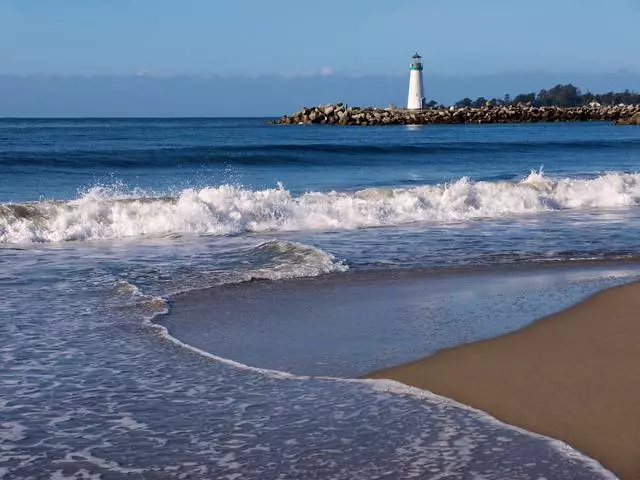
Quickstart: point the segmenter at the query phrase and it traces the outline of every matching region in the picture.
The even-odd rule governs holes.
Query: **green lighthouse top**
[[[410,70],[419,70],[419,71],[423,70],[423,66],[422,64],[421,57],[417,52],[412,56],[412,61],[410,66]]]

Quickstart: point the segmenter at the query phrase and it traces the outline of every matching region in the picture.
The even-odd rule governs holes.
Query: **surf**
[[[180,234],[213,235],[324,230],[343,230],[377,227],[391,227],[420,222],[449,222],[497,218],[550,211],[599,209],[636,206],[640,203],[640,173],[609,172],[593,178],[552,178],[539,171],[533,171],[520,181],[475,181],[467,177],[444,183],[419,185],[408,188],[371,188],[354,191],[310,191],[296,196],[279,183],[275,188],[254,190],[231,184],[181,190],[172,195],[161,196],[138,189],[127,193],[123,189],[100,186],[92,187],[75,199],[66,201],[50,200],[18,204],[0,204],[0,244],[15,244],[97,240]]]

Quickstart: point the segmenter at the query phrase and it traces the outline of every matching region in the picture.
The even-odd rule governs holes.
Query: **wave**
[[[231,163],[240,165],[289,164],[314,164],[323,165],[334,162],[333,155],[340,155],[340,163],[347,161],[354,165],[368,165],[380,158],[387,162],[389,157],[416,156],[422,163],[429,155],[440,156],[451,154],[498,154],[508,152],[534,152],[546,153],[564,150],[587,151],[638,148],[640,140],[632,138],[604,140],[600,139],[529,141],[471,141],[467,142],[453,141],[406,144],[373,144],[359,145],[320,143],[260,143],[246,145],[161,146],[132,149],[116,148],[110,149],[42,151],[0,151],[0,166],[44,166],[94,169],[97,165],[122,168],[139,168],[146,165],[157,166],[222,164]]]
[[[289,241],[273,240],[238,249],[224,252],[226,268],[223,275],[219,275],[214,269],[209,269],[206,275],[201,276],[197,275],[170,286],[166,285],[159,290],[157,281],[147,282],[138,270],[132,277],[126,274],[110,279],[110,292],[105,303],[108,307],[120,309],[135,309],[142,312],[156,312],[168,309],[168,300],[173,296],[216,286],[238,284],[260,280],[278,281],[317,277],[328,274],[343,273],[350,269],[345,262],[322,250],[310,245]],[[155,295],[143,292],[138,285],[142,285],[144,289],[157,291]]]
[[[246,254],[245,261],[260,266],[245,273],[243,277],[243,281],[258,280],[283,280],[308,277],[316,277],[324,274],[345,272],[349,268],[343,261],[337,261],[333,255],[315,247],[296,242],[278,240],[265,242],[249,250]]]
[[[309,192],[295,197],[280,184],[276,189],[252,190],[232,185],[183,190],[172,196],[149,196],[139,191],[127,195],[114,188],[95,187],[72,201],[40,201],[31,204],[0,204],[0,242],[4,244],[112,239],[131,237],[172,235],[177,234],[223,235],[259,232],[349,229],[394,226],[418,222],[447,222],[569,209],[591,209],[638,205],[640,201],[640,174],[618,173],[614,172],[588,179],[561,178],[553,179],[535,171],[519,182],[497,181],[475,181],[465,178],[449,183],[401,188],[373,188],[352,192]]]

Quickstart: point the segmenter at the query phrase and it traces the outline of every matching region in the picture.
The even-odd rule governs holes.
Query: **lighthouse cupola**
[[[416,70],[423,71],[422,58],[418,53],[415,53],[412,58],[410,69],[411,67],[411,70]]]
[[[422,109],[424,104],[423,86],[422,73],[423,69],[422,58],[417,52],[411,59],[410,70],[409,90],[408,92],[407,109],[414,110]]]

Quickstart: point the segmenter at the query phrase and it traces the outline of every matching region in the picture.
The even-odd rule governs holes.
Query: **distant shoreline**
[[[539,107],[523,104],[498,106],[488,105],[476,108],[468,107],[431,108],[420,110],[366,107],[352,107],[339,103],[302,109],[289,116],[285,115],[272,122],[273,124],[288,125],[313,124],[351,126],[413,125],[436,124],[487,124],[532,123],[608,121],[618,124],[629,124],[640,125],[640,105],[621,105],[611,106],[593,105],[578,107]]]

